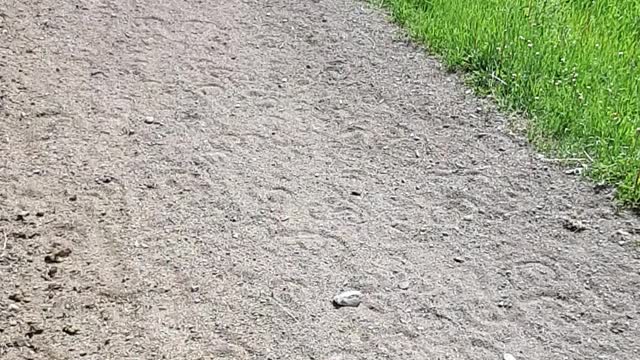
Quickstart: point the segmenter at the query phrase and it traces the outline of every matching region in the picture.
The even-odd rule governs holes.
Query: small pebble
[[[404,281],[398,284],[398,288],[402,290],[408,290],[410,286],[410,282],[408,281]]]
[[[20,307],[17,305],[12,303],[8,305],[8,310],[14,312],[16,312],[20,310]]]
[[[516,358],[512,355],[508,353],[505,353],[503,356],[503,360],[516,360]]]
[[[333,304],[338,307],[356,307],[360,305],[362,301],[362,294],[360,291],[352,290],[351,291],[347,291],[334,296],[333,300]]]
[[[158,124],[160,123],[156,121],[153,117],[149,116],[147,117],[145,117],[144,122],[146,124]]]
[[[617,235],[618,235],[626,237],[630,236],[632,235],[628,232],[624,230],[618,230],[614,233]]]
[[[575,233],[582,232],[588,230],[588,227],[580,221],[572,219],[565,219],[563,222],[563,227],[568,230]]]
[[[79,333],[79,329],[73,325],[66,325],[63,329],[64,332],[69,335],[75,335]]]
[[[582,174],[584,169],[582,168],[575,168],[573,169],[569,169],[565,171],[565,174],[570,175],[575,175],[577,176]]]
[[[100,183],[108,184],[112,182],[115,179],[110,176],[103,176],[95,180]]]
[[[59,250],[51,254],[46,255],[44,258],[45,263],[51,264],[54,263],[61,263],[63,258],[66,258],[70,256],[72,252],[69,248],[66,248]]]

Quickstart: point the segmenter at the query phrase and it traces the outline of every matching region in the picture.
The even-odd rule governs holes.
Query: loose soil
[[[499,359],[507,352],[519,359],[640,359],[640,257],[636,246],[640,232],[639,218],[615,211],[609,190],[595,187],[536,155],[521,137],[510,134],[506,119],[464,87],[457,76],[443,71],[439,63],[413,44],[377,10],[353,0],[230,0],[225,1],[3,0],[0,8],[0,359]],[[335,308],[330,301],[339,292],[354,289],[364,293],[359,307]]]

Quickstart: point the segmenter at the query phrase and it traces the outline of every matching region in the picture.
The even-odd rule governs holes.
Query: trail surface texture
[[[351,0],[288,1],[3,0],[0,9],[0,359],[500,359],[507,352],[519,359],[640,359],[640,262],[635,244],[640,228],[637,218],[615,212],[608,191],[595,192],[594,187],[535,155],[522,139],[509,134],[505,119],[468,91],[384,18],[383,13]],[[333,308],[332,296],[351,289],[363,292],[360,307]]]

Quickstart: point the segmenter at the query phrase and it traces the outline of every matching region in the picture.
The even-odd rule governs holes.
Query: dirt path
[[[640,260],[635,245],[640,228],[637,218],[615,214],[608,195],[542,161],[518,138],[508,135],[503,118],[464,90],[456,76],[445,74],[437,63],[409,44],[381,13],[351,0],[284,1],[4,0],[0,8],[0,359],[500,359],[506,351],[519,359],[640,359]],[[335,310],[329,300],[346,288],[364,292],[362,306]]]

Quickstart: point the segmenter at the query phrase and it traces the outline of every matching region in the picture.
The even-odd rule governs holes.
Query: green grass
[[[425,43],[431,52],[440,55],[450,69],[466,71],[475,87],[492,94],[510,109],[524,113],[529,118],[528,137],[538,148],[557,157],[582,159],[589,165],[587,173],[597,181],[603,181],[616,186],[618,200],[629,207],[640,207],[640,1],[632,0],[381,0],[391,10],[395,20],[407,28],[414,38]]]

